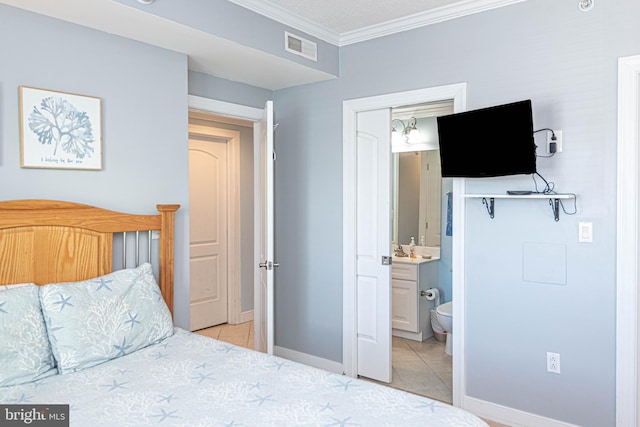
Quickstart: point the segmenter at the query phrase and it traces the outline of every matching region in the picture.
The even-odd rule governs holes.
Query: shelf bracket
[[[486,206],[487,211],[491,219],[495,218],[494,217],[495,211],[495,201],[493,197],[489,199],[489,202],[487,202],[487,199],[483,197],[482,199],[482,203]]]
[[[551,199],[549,199],[549,204],[551,207],[554,215],[554,219],[557,223],[559,220],[559,199],[555,198]]]

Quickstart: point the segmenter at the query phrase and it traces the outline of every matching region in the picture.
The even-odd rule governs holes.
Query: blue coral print
[[[53,145],[53,153],[54,157],[60,149],[69,155],[74,155],[76,159],[83,159],[90,156],[94,151],[93,144],[95,140],[93,135],[91,122],[86,112],[80,111],[68,101],[59,97],[51,96],[42,99],[39,108],[35,105],[29,116],[28,121],[30,130],[36,134],[39,142],[44,145]]]

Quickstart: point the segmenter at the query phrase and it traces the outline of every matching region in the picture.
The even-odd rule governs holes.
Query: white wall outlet
[[[593,226],[591,222],[579,222],[579,231],[578,242],[590,243],[593,242]]]
[[[553,133],[549,132],[547,132],[547,154],[557,153],[562,151],[562,131],[560,130],[554,130]],[[552,137],[555,133],[556,140],[555,141],[555,151],[552,150],[551,142],[552,143],[553,142]]]
[[[560,354],[556,353],[547,352],[547,370],[548,372],[560,374]]]

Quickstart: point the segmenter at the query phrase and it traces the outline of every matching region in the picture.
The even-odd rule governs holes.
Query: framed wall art
[[[21,162],[21,168],[40,168],[102,170],[101,111],[101,99],[97,97],[81,95],[24,86],[19,86]]]

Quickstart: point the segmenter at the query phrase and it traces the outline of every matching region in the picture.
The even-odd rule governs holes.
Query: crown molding
[[[254,12],[293,28],[331,44],[338,46],[340,45],[340,34],[327,28],[289,11],[281,7],[263,0],[227,0]]]
[[[342,33],[340,39],[340,46],[352,44],[409,30],[438,23],[449,20],[526,1],[527,0],[469,0],[458,3],[434,9],[405,17],[385,22],[381,24],[368,27],[358,30]]]
[[[527,0],[467,0],[449,6],[445,6],[405,17],[396,19],[361,29],[340,34],[280,7],[264,0],[228,0],[231,2],[286,25],[331,44],[341,46],[352,44],[409,30],[465,16],[522,2]]]

